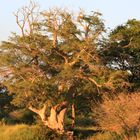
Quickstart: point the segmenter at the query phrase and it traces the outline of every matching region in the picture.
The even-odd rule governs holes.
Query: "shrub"
[[[63,136],[59,134],[54,131],[49,129],[45,126],[40,126],[35,130],[36,134],[36,138],[39,138],[36,140],[61,140]]]
[[[98,103],[97,108],[93,110],[95,112],[94,116],[101,129],[106,130],[112,131],[118,133],[118,134],[122,134],[123,133],[125,137],[129,138],[131,134],[135,136],[136,138],[136,134],[140,126],[140,93],[122,94],[124,93],[120,94],[119,95],[112,98],[106,97],[103,98],[103,103],[101,104]]]

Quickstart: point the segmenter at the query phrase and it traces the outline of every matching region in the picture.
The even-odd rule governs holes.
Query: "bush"
[[[54,131],[49,129],[45,126],[39,126],[36,130],[36,136],[38,139],[39,140],[61,140],[63,136],[59,134]]]
[[[94,107],[95,116],[94,114],[94,116],[101,129],[115,132],[119,134],[124,134],[124,136],[128,138],[132,135],[134,135],[136,138],[136,134],[139,129],[140,125],[140,93],[134,93],[132,94],[121,94],[111,99],[108,97],[104,97],[103,99],[103,103],[101,104],[98,103],[96,110]]]
[[[9,113],[9,121],[10,119],[14,121],[13,122],[17,123],[21,123],[32,124],[34,122],[33,113],[27,109],[19,109],[15,110]],[[11,122],[7,123],[7,124],[11,124],[9,123]]]
[[[86,127],[89,126],[87,127],[92,126],[96,123],[93,121],[93,119],[87,117],[86,119],[86,117],[82,117],[78,116],[76,119],[76,125],[78,126]]]

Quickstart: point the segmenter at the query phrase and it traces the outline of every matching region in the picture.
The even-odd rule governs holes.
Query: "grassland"
[[[46,129],[46,131],[43,127],[43,130],[40,126],[36,125],[32,125],[18,124],[16,125],[0,125],[0,140],[65,140],[65,138],[57,135],[50,131],[51,130]],[[102,132],[95,129],[97,128],[92,127],[86,128],[78,127],[74,130],[75,140],[123,140],[123,137],[115,134],[114,133],[104,132]],[[138,133],[138,140],[140,137],[140,133]],[[131,140],[135,139],[132,136]]]

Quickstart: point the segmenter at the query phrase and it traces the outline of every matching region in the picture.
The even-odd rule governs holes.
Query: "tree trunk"
[[[57,31],[55,30],[53,34],[53,47],[56,48],[57,46],[57,42],[58,44],[57,39]]]
[[[59,104],[56,104],[58,105],[52,107],[50,112],[50,116],[48,117],[46,117],[46,105],[44,105],[42,109],[39,110],[34,108],[31,106],[28,108],[32,111],[39,115],[44,125],[48,126],[51,129],[55,130],[60,133],[64,133],[65,132],[64,125],[64,121],[67,109],[68,104],[66,103],[68,102],[63,102]]]
[[[72,128],[74,128],[75,122],[75,106],[73,102],[72,107]]]

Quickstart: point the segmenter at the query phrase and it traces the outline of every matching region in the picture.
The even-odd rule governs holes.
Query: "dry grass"
[[[10,125],[0,126],[0,140],[31,140],[35,139],[35,133],[34,129],[35,130],[37,126],[30,126],[22,124],[23,125]]]

